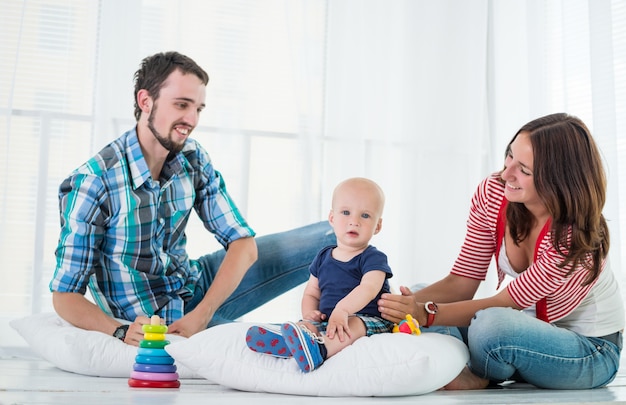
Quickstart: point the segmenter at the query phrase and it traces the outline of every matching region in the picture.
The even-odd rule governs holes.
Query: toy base
[[[180,388],[180,381],[176,380],[177,381],[152,381],[140,380],[132,378],[128,378],[128,386],[135,388]]]
[[[178,380],[179,375],[175,372],[171,373],[158,373],[137,371],[133,371],[129,377],[137,380],[150,381],[174,381]]]

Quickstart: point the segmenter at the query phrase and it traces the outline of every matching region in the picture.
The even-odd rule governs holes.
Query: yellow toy
[[[395,333],[403,333],[415,335],[420,335],[421,331],[419,327],[419,323],[408,313],[405,320],[403,320],[398,324],[394,325],[392,332]]]

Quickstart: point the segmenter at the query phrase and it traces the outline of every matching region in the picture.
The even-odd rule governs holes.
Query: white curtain
[[[362,0],[330,2],[327,54],[325,177],[327,195],[333,183],[346,176],[362,174],[378,180],[388,195],[383,230],[373,241],[390,255],[397,285],[433,281],[448,273],[463,239],[470,197],[481,178],[502,167],[505,145],[522,125],[539,116],[562,111],[581,117],[591,129],[602,150],[609,181],[608,200],[604,211],[611,227],[611,259],[613,269],[621,276],[626,257],[624,246],[626,223],[626,174],[626,5],[623,1],[597,0],[427,1],[393,1]],[[481,288],[481,294],[493,294],[494,275]]]
[[[226,177],[229,188],[258,234],[283,230],[326,218],[335,183],[348,176],[369,176],[381,184],[387,195],[383,229],[371,242],[387,253],[394,271],[393,286],[434,281],[448,272],[463,239],[470,195],[482,177],[501,167],[504,146],[521,125],[539,116],[562,110],[579,116],[590,126],[605,156],[609,182],[609,199],[605,211],[611,227],[613,268],[620,274],[625,257],[626,191],[618,186],[626,181],[626,12],[623,0],[474,0],[393,0],[213,0],[203,1],[181,0],[0,0],[0,278],[0,345],[19,342],[6,325],[6,320],[51,309],[47,286],[54,267],[54,250],[58,236],[57,186],[67,173],[132,125],[132,76],[142,58],[155,52],[174,49],[192,56],[210,73],[206,107],[195,133]],[[298,291],[253,313],[252,318],[271,320],[298,316]],[[197,222],[191,222],[188,234],[191,257],[219,248]],[[491,294],[495,278],[492,274],[480,293]]]
[[[394,272],[393,285],[434,281],[449,270],[463,240],[469,197],[483,175],[496,167],[489,155],[489,130],[487,124],[487,78],[488,1],[387,1],[366,0],[329,2],[329,32],[327,66],[325,148],[325,194],[329,195],[335,183],[348,176],[363,175],[377,180],[387,194],[382,231],[371,242],[387,253]]]

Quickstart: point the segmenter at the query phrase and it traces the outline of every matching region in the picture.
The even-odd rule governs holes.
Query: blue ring
[[[166,365],[170,365],[174,364],[174,359],[169,356],[151,356],[137,355],[135,358],[135,362],[141,364],[151,364]]]
[[[139,347],[141,348],[138,348],[137,352],[139,355],[160,357],[169,356],[169,355],[165,349],[144,348]]]
[[[177,366],[175,365],[148,364],[134,363],[133,368],[134,371],[146,372],[161,373],[173,373],[177,371]]]

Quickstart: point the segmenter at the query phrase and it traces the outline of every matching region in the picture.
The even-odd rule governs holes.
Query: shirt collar
[[[133,183],[133,188],[136,189],[140,187],[151,178],[151,174],[141,148],[135,127],[126,133],[125,152],[127,161],[129,165],[131,178]],[[163,173],[168,179],[182,171],[186,160],[181,152],[176,155],[165,163]]]
[[[126,133],[125,148],[125,153],[129,166],[130,174],[133,184],[133,188],[136,189],[143,185],[151,176],[149,169],[142,152],[137,135],[136,128],[134,128]]]

